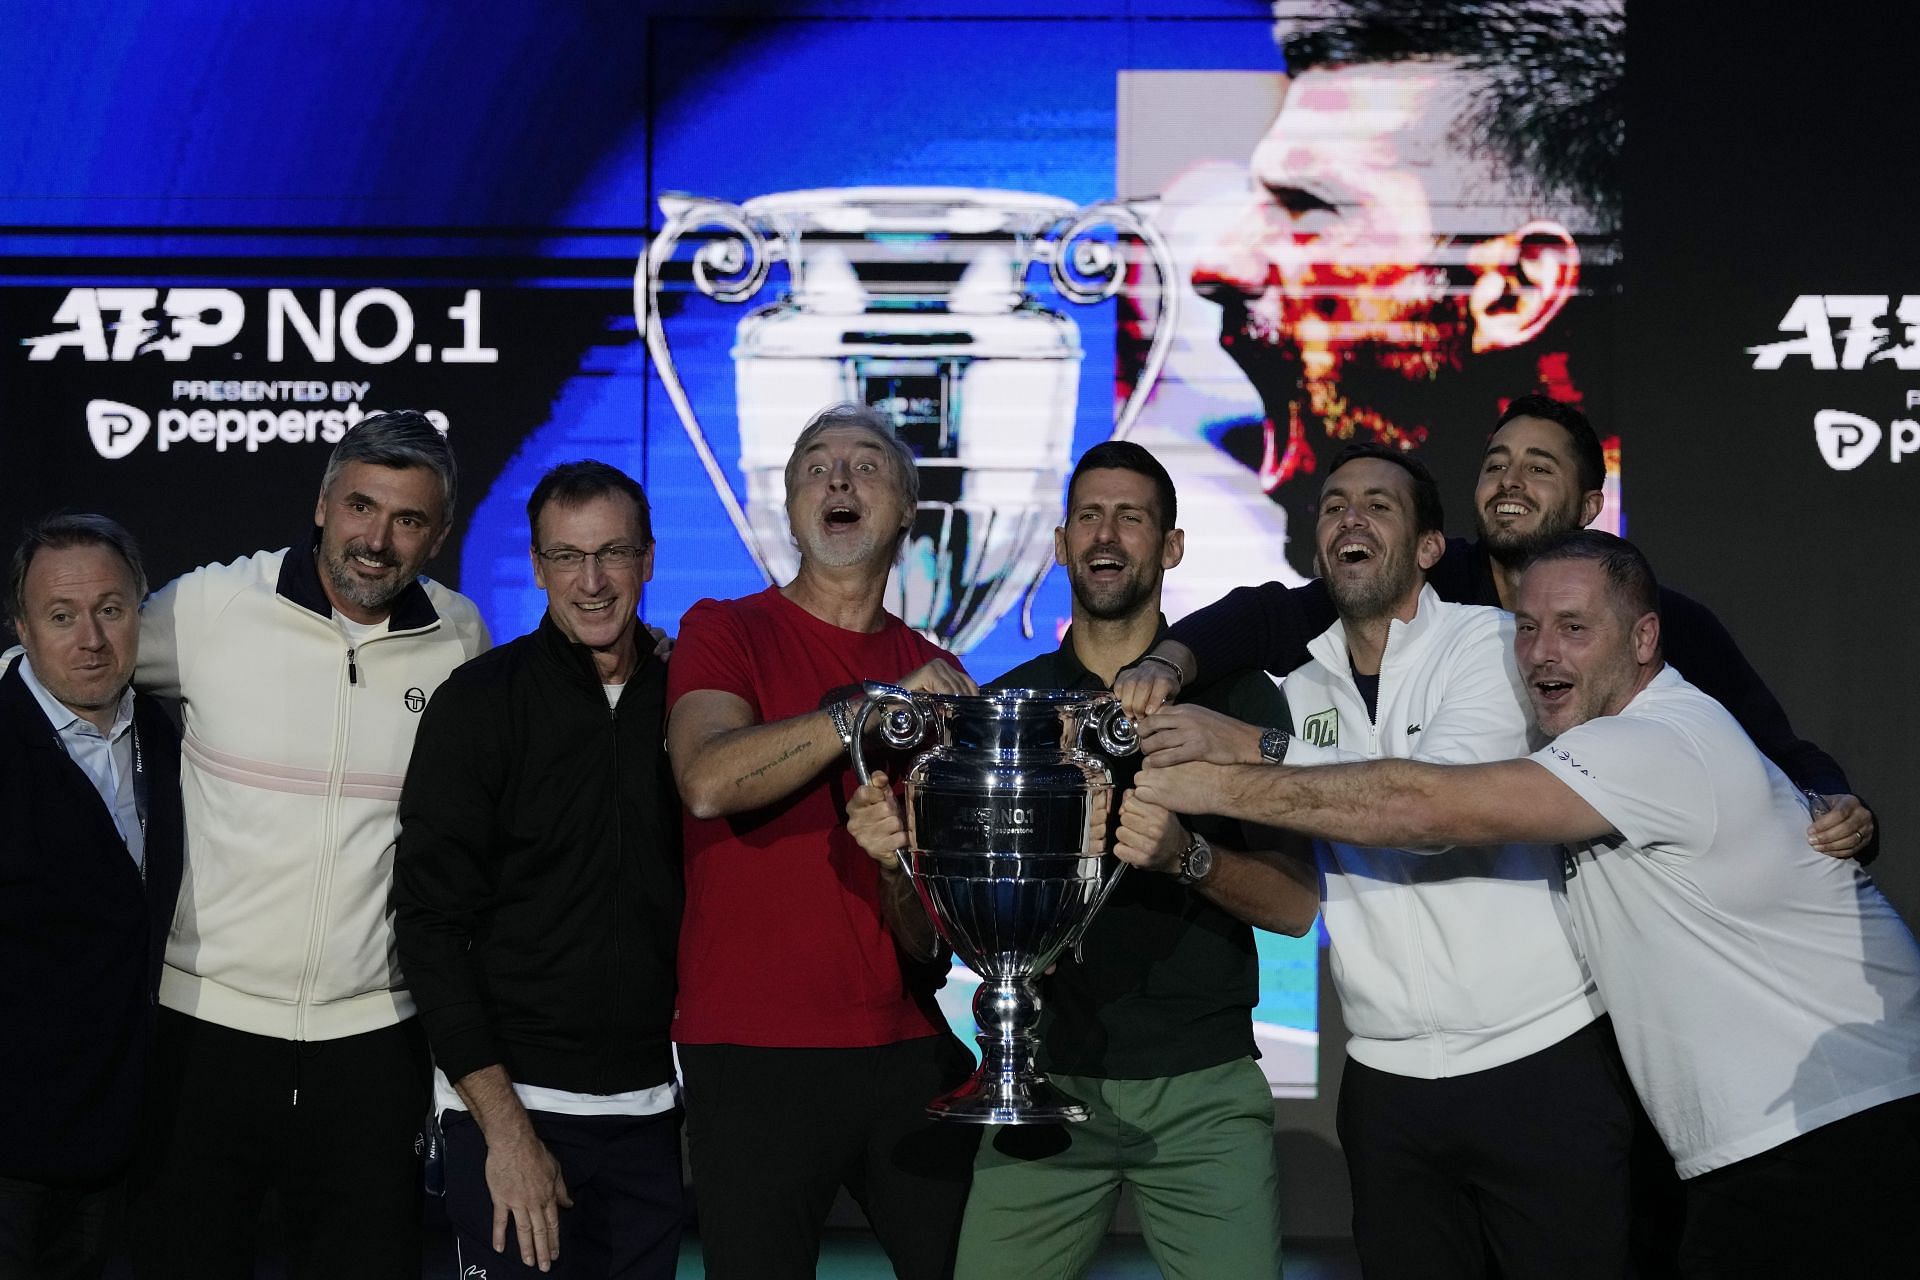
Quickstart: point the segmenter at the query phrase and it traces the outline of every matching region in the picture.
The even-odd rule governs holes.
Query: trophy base
[[[961,1123],[1013,1125],[1083,1122],[1092,1114],[1087,1106],[1051,1083],[1044,1075],[1003,1075],[982,1069],[958,1088],[930,1102],[925,1110],[931,1118]]]

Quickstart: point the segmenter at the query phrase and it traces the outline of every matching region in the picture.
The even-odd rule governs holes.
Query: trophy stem
[[[961,1087],[928,1103],[927,1113],[934,1118],[976,1124],[1035,1124],[1085,1121],[1091,1113],[1083,1103],[1056,1087],[1034,1064],[1035,1038],[1032,1031],[1040,1013],[1040,1001],[1025,974],[983,980],[973,1002],[982,1059],[974,1074]]]

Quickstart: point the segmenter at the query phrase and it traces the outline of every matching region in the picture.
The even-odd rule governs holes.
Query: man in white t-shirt
[[[1610,535],[1584,529],[1543,550],[1523,573],[1517,598],[1516,651],[1540,728],[1554,740],[1528,758],[1460,767],[1401,760],[1311,770],[1194,763],[1142,770],[1138,786],[1150,801],[1180,812],[1211,812],[1339,840],[1402,846],[1517,840],[1563,843],[1568,913],[1611,1015],[1629,1073],[1686,1182],[1689,1208],[1681,1265],[1688,1274],[1888,1275],[1920,1255],[1920,1218],[1905,1201],[1920,1164],[1920,946],[1862,868],[1807,846],[1808,803],[1721,707],[1662,664],[1654,574],[1636,548]]]

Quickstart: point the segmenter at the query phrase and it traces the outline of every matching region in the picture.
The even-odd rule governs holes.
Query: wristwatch
[[[1210,873],[1213,867],[1213,852],[1209,842],[1202,836],[1196,833],[1190,833],[1190,843],[1180,856],[1178,879],[1180,883],[1191,886],[1201,883]]]
[[[1259,741],[1259,752],[1264,762],[1277,764],[1283,762],[1292,737],[1286,730],[1271,728],[1263,732]]]

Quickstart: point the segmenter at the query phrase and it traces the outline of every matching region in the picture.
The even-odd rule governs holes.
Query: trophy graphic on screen
[[[1018,603],[1028,635],[1032,599],[1051,565],[1051,538],[1072,453],[1083,349],[1075,320],[1033,296],[1029,270],[1045,263],[1054,292],[1070,304],[1110,300],[1123,285],[1159,301],[1153,336],[1139,377],[1113,419],[1113,437],[1125,437],[1151,392],[1172,341],[1177,290],[1172,255],[1140,206],[1119,200],[1084,206],[1038,193],[948,187],[860,187],[767,194],[738,204],[683,195],[661,197],[664,225],[640,260],[635,279],[635,308],[658,374],[729,519],[768,582],[788,581],[799,567],[784,511],[784,465],[796,435],[813,410],[850,399],[881,409],[918,458],[921,502],[901,560],[889,582],[888,607],[933,641],[961,653],[975,645]],[[677,365],[661,298],[689,272],[693,290],[720,303],[748,303],[765,288],[774,262],[787,265],[787,289],[739,318],[731,346],[740,487],[722,466]],[[1152,283],[1127,277],[1150,265]],[[690,264],[675,259],[683,245],[691,247]]]

